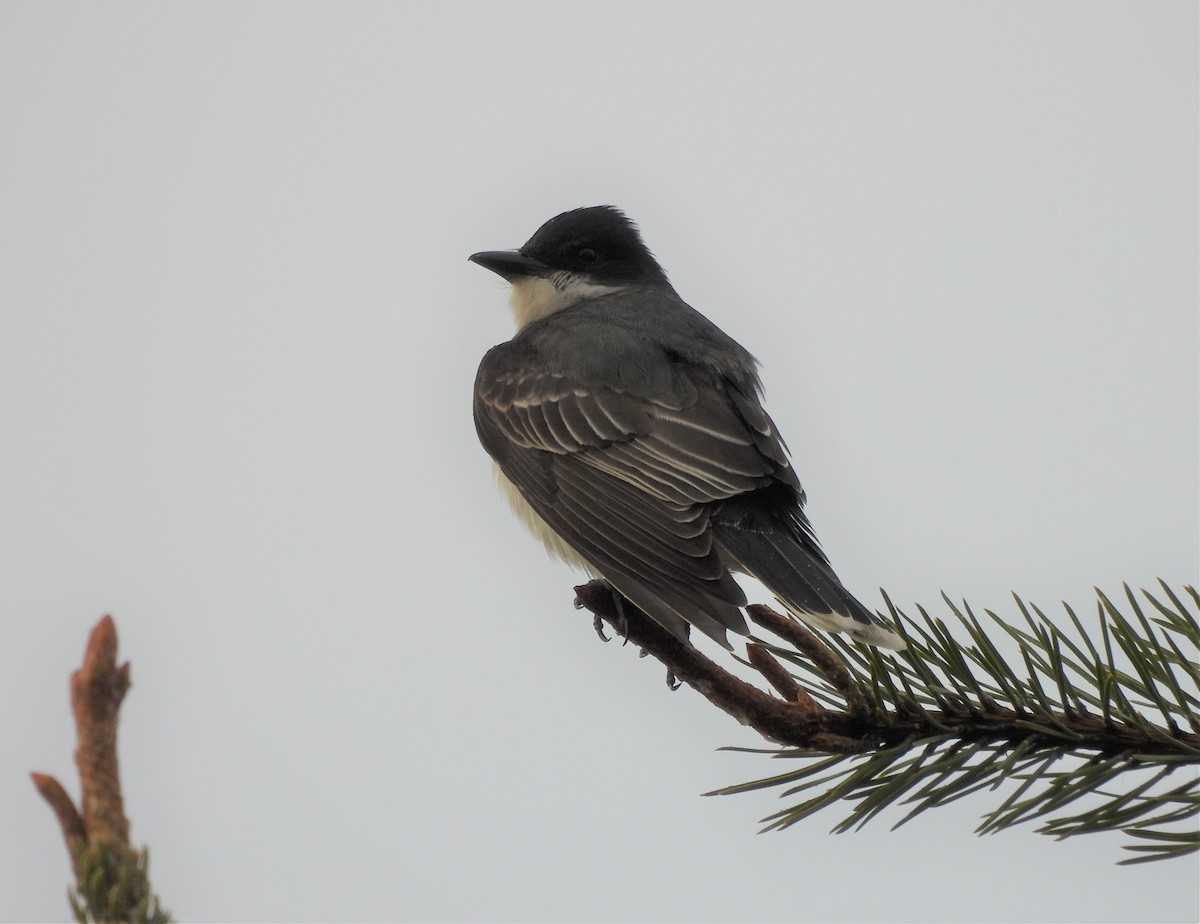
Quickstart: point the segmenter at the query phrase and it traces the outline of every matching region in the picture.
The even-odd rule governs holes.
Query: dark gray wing
[[[726,645],[724,628],[747,631],[739,609],[747,600],[721,560],[710,520],[713,504],[781,481],[800,491],[782,444],[756,398],[701,367],[673,364],[669,386],[641,396],[604,387],[589,386],[532,362],[504,362],[504,344],[486,357],[475,386],[474,414],[480,438],[501,469],[545,522],[617,589],[680,637],[689,623]]]

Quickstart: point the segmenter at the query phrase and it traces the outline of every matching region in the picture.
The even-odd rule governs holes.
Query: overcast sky
[[[815,527],[843,580],[868,603],[938,606],[940,591],[1015,618],[1009,592],[1093,614],[1093,588],[1198,581],[1197,10],[1194,2],[811,4],[0,4],[0,689],[5,717],[0,762],[0,920],[63,919],[69,863],[52,815],[27,782],[30,769],[56,774],[76,792],[66,680],[97,617],[111,611],[134,676],[121,727],[122,768],[134,840],[151,845],[154,885],[183,920],[1177,921],[1197,918],[1196,863],[1118,868],[1120,836],[1055,842],[1024,828],[981,840],[971,830],[995,800],[985,792],[891,832],[886,820],[854,835],[829,836],[836,812],[779,834],[757,835],[758,820],[779,806],[774,793],[702,800],[700,792],[778,772],[766,758],[715,751],[762,742],[688,689],[668,693],[660,665],[598,638],[571,604],[576,577],[524,534],[498,495],[470,419],[470,388],[480,356],[512,333],[505,285],[466,255],[520,244],[548,217],[578,205],[617,204],[635,219],[680,293],[763,361],[767,405],[792,447]]]

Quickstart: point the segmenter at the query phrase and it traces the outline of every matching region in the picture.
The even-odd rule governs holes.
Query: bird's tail
[[[821,629],[845,633],[874,646],[896,650],[906,648],[906,642],[846,590],[818,551],[810,550],[799,539],[783,529],[750,529],[724,523],[717,528],[716,539],[730,568],[749,574],[763,583],[794,616]]]

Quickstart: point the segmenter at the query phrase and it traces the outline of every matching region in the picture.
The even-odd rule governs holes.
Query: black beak
[[[552,271],[546,265],[517,251],[486,251],[473,254],[467,259],[499,275],[509,282],[522,278],[547,276]]]

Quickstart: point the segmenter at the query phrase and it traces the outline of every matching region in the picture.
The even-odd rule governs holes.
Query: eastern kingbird
[[[805,496],[778,431],[762,407],[756,359],[678,296],[633,224],[620,210],[604,206],[569,211],[548,221],[519,250],[479,252],[468,258],[509,281],[517,335],[484,355],[474,386],[474,418],[480,442],[495,462],[498,479],[517,515],[554,555],[599,576],[685,643],[690,624],[730,649],[725,629],[749,634],[741,609],[748,600],[730,572],[748,573],[761,581],[799,620],[882,647],[902,649],[904,641],[847,591],[832,569],[803,510]]]

